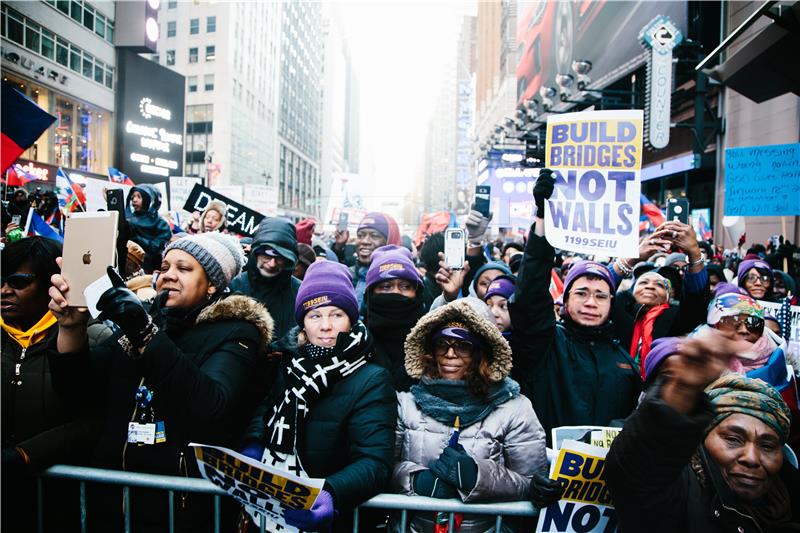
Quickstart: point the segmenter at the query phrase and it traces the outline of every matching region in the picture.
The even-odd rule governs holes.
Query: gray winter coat
[[[531,476],[535,472],[547,473],[547,465],[544,431],[528,399],[520,394],[499,406],[481,421],[461,429],[459,442],[478,465],[477,485],[469,493],[458,491],[464,503],[527,500]],[[441,454],[452,432],[452,427],[443,424],[424,414],[419,408],[411,392],[398,393],[398,416],[395,445],[396,464],[393,471],[392,490],[409,495],[413,495],[412,480],[413,474],[423,470]],[[406,342],[406,367],[412,375],[418,373],[427,336],[439,325],[458,318],[468,323],[474,332],[481,334],[492,348],[493,360],[490,366],[496,382],[507,376],[511,369],[508,345],[492,321],[462,299],[435,310],[422,318],[411,332]],[[466,515],[458,532],[465,533],[494,531],[494,517],[487,515]],[[417,513],[411,516],[410,529],[416,532],[432,532],[433,526],[433,513]]]

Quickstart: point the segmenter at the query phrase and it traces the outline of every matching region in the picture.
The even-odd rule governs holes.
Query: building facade
[[[268,184],[277,174],[278,67],[281,42],[281,3],[263,2],[181,2],[170,0],[161,3],[159,18],[161,30],[158,52],[151,59],[186,76],[186,127],[184,175],[204,178],[208,186],[242,185],[247,183]]]
[[[292,2],[283,5],[281,19],[281,44],[279,81],[278,140],[278,205],[281,212],[293,219],[320,215],[321,208],[319,200],[322,195],[320,166],[322,147],[322,88],[324,48],[321,4]]]

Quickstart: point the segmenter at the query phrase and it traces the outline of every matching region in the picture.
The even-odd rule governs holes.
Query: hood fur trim
[[[274,322],[266,307],[251,297],[240,295],[231,295],[221,299],[202,310],[196,321],[196,324],[216,322],[226,320],[242,320],[252,323],[258,330],[262,338],[264,350],[271,341]]]
[[[426,340],[437,328],[446,323],[455,320],[465,321],[472,332],[480,335],[491,349],[490,359],[491,381],[499,382],[510,374],[512,367],[512,361],[511,348],[495,324],[482,315],[467,302],[461,300],[457,300],[436,309],[422,317],[407,336],[405,343],[405,368],[409,376],[414,379],[421,379],[424,368],[422,357],[427,353]]]

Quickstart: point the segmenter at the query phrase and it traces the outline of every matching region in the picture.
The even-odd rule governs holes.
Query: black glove
[[[473,490],[477,482],[478,468],[473,458],[469,456],[461,445],[457,443],[456,447],[446,446],[439,458],[430,465],[431,472],[437,477],[451,484],[465,492],[469,492]]]
[[[561,499],[564,491],[564,486],[559,482],[539,473],[535,473],[532,478],[529,490],[529,500],[539,509],[543,509]]]
[[[153,324],[151,318],[145,309],[140,299],[130,290],[126,286],[122,279],[113,267],[109,266],[107,272],[113,286],[102,294],[97,303],[97,309],[101,311],[98,319],[103,320],[109,320],[118,325],[134,348],[141,348],[145,346],[157,329]]]
[[[536,208],[536,216],[540,218],[544,218],[545,210],[545,200],[550,198],[552,195],[554,190],[555,180],[552,176],[552,170],[547,168],[541,168],[533,190],[534,201]]]
[[[430,470],[424,470],[413,474],[412,485],[414,493],[421,496],[431,497],[441,499],[455,498],[459,497],[456,488],[447,482],[434,476]]]

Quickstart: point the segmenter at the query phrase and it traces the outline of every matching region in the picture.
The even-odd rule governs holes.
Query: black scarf
[[[284,390],[275,397],[275,401],[268,412],[267,429],[267,447],[274,451],[289,454],[295,453],[295,448],[303,425],[302,421],[317,399],[341,380],[349,376],[367,363],[371,356],[372,338],[364,324],[359,322],[348,332],[339,334],[335,347],[328,349],[313,346],[301,347],[297,356],[286,363],[282,369],[286,377]]]
[[[519,395],[520,387],[513,379],[505,377],[500,383],[490,383],[487,393],[484,397],[476,397],[469,389],[465,381],[457,380],[436,379],[423,377],[420,383],[411,387],[411,391],[418,406],[424,414],[445,425],[451,426],[458,415],[461,428],[465,428],[486,418],[495,408]]]
[[[364,320],[374,337],[374,348],[375,362],[386,368],[390,371],[395,390],[402,391],[407,391],[412,382],[405,370],[404,363],[405,357],[404,344],[407,336],[424,312],[422,291],[418,290],[415,298],[410,298],[397,294],[368,294],[365,299]]]
[[[205,308],[221,299],[225,294],[221,292],[216,293],[193,308],[163,307],[166,300],[167,292],[162,292],[153,301],[150,313],[156,325],[165,331],[170,338],[174,338],[177,334],[182,333],[192,328],[195,324],[198,316]]]
[[[564,328],[577,339],[587,342],[605,340],[611,342],[614,337],[614,328],[613,323],[609,320],[598,326],[584,326],[577,323],[567,313],[563,311],[562,316]]]

